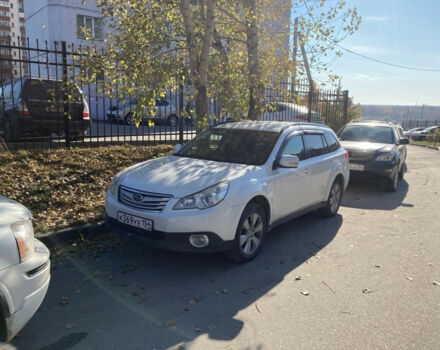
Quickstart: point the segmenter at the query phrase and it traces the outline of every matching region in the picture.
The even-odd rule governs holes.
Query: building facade
[[[23,0],[1,0],[0,3],[0,81],[2,81],[27,74],[27,67],[28,66],[19,61],[28,59],[25,51],[18,49],[26,45],[26,40],[24,8]]]
[[[45,45],[46,41],[51,49],[55,44],[60,45],[62,41],[66,41],[66,43],[75,47],[86,43],[83,28],[87,29],[88,36],[99,42],[104,39],[104,27],[100,9],[96,5],[96,1],[87,1],[83,4],[83,0],[27,0],[25,8],[25,23],[30,45],[34,46],[38,38],[39,43]],[[90,41],[86,44],[90,45]]]

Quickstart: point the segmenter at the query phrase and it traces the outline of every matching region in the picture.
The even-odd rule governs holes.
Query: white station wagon
[[[39,307],[45,297],[50,281],[50,268],[49,251],[41,242],[34,238],[34,233],[29,210],[17,203],[4,197],[0,196],[0,343],[9,341],[19,332],[32,317]]]
[[[328,127],[316,124],[260,121],[225,123],[205,131],[183,147],[176,147],[174,154],[135,165],[119,173],[114,177],[106,194],[106,221],[110,228],[138,234],[157,246],[174,250],[204,252],[224,251],[237,262],[245,262],[254,258],[261,248],[266,234],[270,229],[293,218],[316,209],[324,216],[333,216],[337,213],[343,193],[349,181],[348,153],[341,148],[335,134]]]

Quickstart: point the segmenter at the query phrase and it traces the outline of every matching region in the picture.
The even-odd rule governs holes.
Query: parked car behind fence
[[[3,131],[7,142],[19,139],[29,139],[58,136],[63,137],[67,128],[71,139],[82,139],[90,128],[90,117],[88,105],[80,89],[75,85],[71,85],[68,91],[64,91],[62,80],[56,80],[33,78],[24,78],[22,79],[13,79],[2,83],[0,91],[2,107],[0,113],[0,127]],[[65,116],[64,93],[67,93],[68,105],[68,120]]]

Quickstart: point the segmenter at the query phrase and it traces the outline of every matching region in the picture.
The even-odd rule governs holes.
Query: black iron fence
[[[82,48],[55,42],[51,44],[36,42],[31,46],[28,40],[18,40],[18,46],[0,42],[0,80],[1,84],[0,139],[10,149],[54,148],[58,147],[91,146],[113,143],[183,143],[193,138],[196,134],[193,115],[193,87],[186,85],[167,93],[165,97],[157,98],[153,116],[143,117],[140,124],[136,123],[133,116],[137,100],[126,96],[119,96],[117,86],[113,88],[114,93],[110,99],[103,91],[102,86],[106,81],[105,73],[92,83],[84,84],[80,78],[80,60],[83,53]],[[303,83],[299,84],[282,83],[276,88],[266,90],[263,120],[276,120],[324,123],[337,130],[347,122],[348,91],[324,91]],[[209,102],[210,125],[227,120],[229,116],[223,114],[221,106],[216,100],[211,98]]]

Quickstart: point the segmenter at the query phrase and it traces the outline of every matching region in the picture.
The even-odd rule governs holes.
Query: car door
[[[330,153],[329,149],[325,140],[323,132],[312,131],[310,132],[305,132],[303,136],[305,147],[305,155],[306,153],[304,164],[308,171],[309,182],[310,180],[308,195],[310,205],[316,204],[325,200],[327,195],[327,187],[329,178],[331,175],[333,157]]]
[[[278,167],[274,170],[272,177],[275,191],[274,196],[274,211],[273,220],[275,221],[299,210],[307,206],[308,201],[309,179],[307,174],[308,170],[303,162],[305,153],[303,140],[301,134],[296,133],[288,136],[278,152],[278,157],[282,155],[296,155],[300,160],[298,168],[284,168]]]

